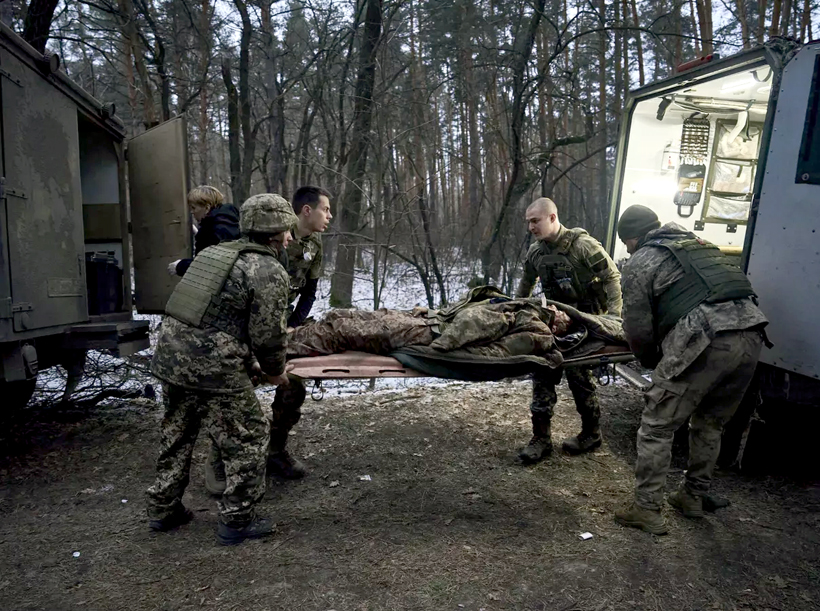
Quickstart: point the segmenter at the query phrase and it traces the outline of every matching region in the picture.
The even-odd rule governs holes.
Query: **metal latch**
[[[6,77],[9,80],[15,84],[19,87],[23,87],[22,81],[4,69],[0,68],[0,76]]]
[[[8,319],[12,318],[14,314],[32,311],[33,307],[30,303],[24,302],[12,303],[11,298],[7,298],[3,299],[0,299],[0,319]]]
[[[8,196],[16,197],[22,199],[27,199],[27,195],[24,191],[17,189],[10,188],[5,185],[5,177],[0,177],[0,200]]]

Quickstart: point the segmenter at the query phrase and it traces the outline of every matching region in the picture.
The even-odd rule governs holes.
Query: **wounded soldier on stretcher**
[[[404,366],[435,376],[465,378],[464,369],[469,369],[471,379],[498,379],[511,375],[522,375],[544,367],[553,369],[583,357],[603,352],[629,355],[620,317],[587,314],[560,303],[537,299],[512,299],[493,287],[483,286],[472,289],[461,301],[440,310],[416,307],[412,312],[382,309],[377,311],[333,310],[319,320],[296,328],[288,338],[288,358],[311,357],[353,351],[396,357]]]

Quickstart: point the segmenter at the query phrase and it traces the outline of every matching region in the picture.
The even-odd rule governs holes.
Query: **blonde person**
[[[198,228],[194,241],[194,254],[196,255],[206,248],[224,242],[237,240],[240,236],[239,221],[239,210],[232,204],[225,204],[223,194],[213,186],[201,185],[189,191],[187,198],[188,204]],[[194,259],[188,258],[175,261],[169,264],[168,271],[170,275],[183,276]]]

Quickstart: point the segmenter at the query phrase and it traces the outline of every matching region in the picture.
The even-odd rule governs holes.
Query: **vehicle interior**
[[[677,89],[639,101],[634,108],[628,133],[619,214],[631,205],[639,204],[652,208],[663,223],[676,222],[720,247],[727,254],[741,257],[750,211],[762,132],[771,94],[772,69],[762,63],[731,74],[683,84]],[[617,240],[614,251],[616,261],[627,257],[625,246]]]

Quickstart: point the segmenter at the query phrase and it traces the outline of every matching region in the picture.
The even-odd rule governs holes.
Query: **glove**
[[[180,260],[176,260],[169,264],[167,268],[167,271],[170,276],[176,276],[177,274],[176,268],[178,263],[180,262]]]

